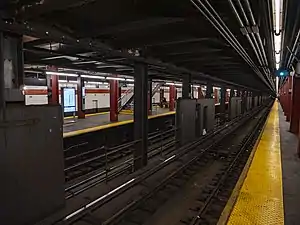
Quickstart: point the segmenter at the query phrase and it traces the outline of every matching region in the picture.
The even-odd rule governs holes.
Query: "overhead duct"
[[[257,57],[259,63],[265,74],[265,75],[270,83],[273,87],[274,89],[274,83],[270,77],[270,72],[271,71],[267,70],[268,64],[267,58],[265,52],[259,32],[259,30],[252,12],[250,4],[248,0],[245,0],[247,6],[248,14],[250,14],[250,19],[248,19],[248,17],[240,0],[237,0],[237,4],[241,12],[243,18],[245,22],[245,25],[241,17],[232,0],[228,0],[229,3],[234,13],[235,14],[240,25],[242,34],[245,35],[252,48],[254,52]],[[250,23],[251,20],[251,25]]]
[[[215,28],[224,38],[236,51],[247,63],[260,78],[265,84],[269,89],[274,90],[274,86],[273,88],[270,83],[266,80],[264,76],[259,70],[252,60],[238,41],[218,14],[213,8],[207,0],[204,0],[206,4],[206,6],[202,1],[198,0],[190,0],[193,4],[203,15]]]

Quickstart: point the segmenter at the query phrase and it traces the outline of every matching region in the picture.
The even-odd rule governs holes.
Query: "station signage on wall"
[[[76,110],[76,93],[75,88],[63,88],[63,104],[64,112],[75,112]]]

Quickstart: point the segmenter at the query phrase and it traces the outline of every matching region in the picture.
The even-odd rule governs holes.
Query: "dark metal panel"
[[[176,114],[176,126],[177,130],[176,135],[176,139],[180,145],[183,145],[191,141],[195,140],[196,134],[196,108],[197,100],[193,99],[178,99],[177,101]]]
[[[229,108],[229,115],[230,119],[233,119],[241,114],[241,107],[242,101],[241,97],[233,97],[230,99]]]
[[[248,111],[251,110],[252,106],[252,97],[248,96],[247,99],[247,109]]]
[[[1,200],[0,220],[2,224],[15,224],[22,225],[33,224],[47,216],[64,205],[64,178],[62,126],[62,120],[61,107],[57,106],[23,106],[19,104],[8,104],[6,122],[0,124],[0,147],[1,151],[0,164],[0,178],[4,185],[0,186]]]
[[[198,99],[197,102],[200,106],[201,114],[200,112],[201,118],[200,117],[201,129],[202,127],[201,131],[203,131],[206,133],[214,128],[215,122],[215,103],[214,99]]]

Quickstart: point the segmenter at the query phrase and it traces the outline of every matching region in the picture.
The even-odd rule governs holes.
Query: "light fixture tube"
[[[98,76],[86,75],[81,75],[81,77],[86,78],[99,79],[104,79],[106,78],[102,76]]]
[[[125,79],[124,78],[114,77],[106,77],[107,80],[114,80],[125,81]]]
[[[46,74],[49,75],[65,76],[76,77],[78,77],[78,75],[74,73],[68,73],[58,72],[46,71]]]

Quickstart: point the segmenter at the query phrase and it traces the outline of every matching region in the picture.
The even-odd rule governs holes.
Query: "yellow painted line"
[[[85,117],[89,117],[93,116],[102,115],[109,114],[109,112],[100,112],[98,113],[86,114]],[[64,117],[64,119],[73,119],[74,117],[72,116],[67,116],[69,117]],[[78,118],[78,116],[74,116],[76,117],[75,118]]]
[[[119,126],[131,123],[133,123],[133,119],[129,120],[119,122],[111,123],[99,126],[88,128],[83,129],[75,131],[69,132],[63,134],[63,138],[65,138],[87,133],[101,130],[105,129]],[[176,113],[174,112],[169,112],[165,113],[151,116],[148,116],[148,119],[152,119],[169,115],[172,115]]]
[[[241,188],[235,204],[228,220],[227,224],[232,225],[279,225],[284,224],[283,198],[282,181],[281,153],[280,144],[279,118],[278,115],[278,102],[275,102],[266,123],[263,133],[259,142],[253,159],[246,177]]]
[[[128,115],[133,115],[133,111],[131,110],[123,110],[119,112],[121,113],[119,114]]]
[[[256,141],[252,151],[245,165],[243,170],[235,187],[226,205],[223,210],[218,222],[217,225],[224,225],[226,224],[235,204],[241,189],[244,181],[246,177],[253,159],[254,155],[256,151],[261,138],[264,130],[267,123],[265,123],[261,132],[260,133],[260,134]],[[268,117],[268,119],[270,115],[269,113]]]

